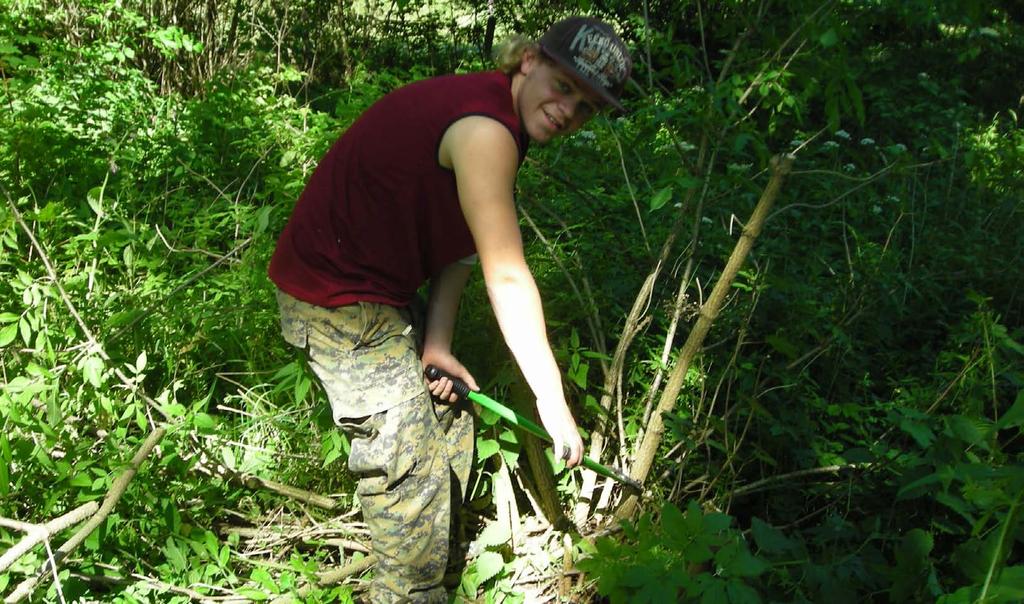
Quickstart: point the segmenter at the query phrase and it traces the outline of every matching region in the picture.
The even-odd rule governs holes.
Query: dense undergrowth
[[[1015,602],[1024,599],[1022,282],[1024,133],[1018,123],[1019,102],[996,83],[1020,83],[1021,16],[997,3],[883,3],[860,7],[793,3],[768,15],[758,3],[651,5],[651,28],[643,27],[643,3],[605,5],[637,49],[636,85],[628,93],[629,114],[597,118],[571,140],[532,152],[518,179],[523,231],[574,406],[587,433],[610,439],[603,460],[629,465],[669,368],[764,186],[769,156],[793,151],[795,167],[669,417],[640,516],[604,537],[574,540],[581,580],[556,578],[567,601],[660,602]],[[346,447],[300,357],[280,340],[266,263],[296,197],[319,157],[365,106],[400,82],[446,71],[482,68],[479,27],[416,14],[417,2],[395,3],[396,16],[324,14],[315,2],[284,14],[256,6],[236,28],[225,13],[206,31],[199,8],[172,15],[128,3],[6,2],[0,18],[0,333],[4,368],[0,404],[0,517],[40,523],[104,496],[144,439],[159,424],[169,428],[114,510],[35,595],[36,600],[158,601],[222,595],[261,599],[292,592],[321,570],[362,556],[321,540],[281,542],[261,551],[243,529],[327,525],[335,515],[247,483],[250,475],[335,497],[340,511],[351,508],[353,485],[344,465]],[[468,290],[457,340],[460,355],[495,398],[526,398],[477,281]],[[462,576],[458,598],[522,602],[522,553],[491,532]],[[486,417],[480,426],[471,512],[487,521],[504,467],[531,474],[517,436]],[[611,393],[603,390],[630,309],[665,240],[676,237]],[[41,545],[0,573],[0,593],[9,594],[48,558]],[[579,475],[555,466],[556,496],[571,511],[583,487]],[[350,585],[312,590],[308,601],[350,601]],[[22,533],[0,527],[0,551],[15,545]],[[556,576],[562,552],[549,551],[547,577]],[[606,523],[609,510],[590,509],[590,526]],[[539,29],[533,14],[511,23]]]

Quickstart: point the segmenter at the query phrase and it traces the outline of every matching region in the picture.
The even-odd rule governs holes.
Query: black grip
[[[453,382],[453,391],[461,398],[466,399],[471,391],[467,383],[443,370],[432,365],[428,365],[424,370],[425,374],[431,381],[435,381],[443,377],[447,378]]]

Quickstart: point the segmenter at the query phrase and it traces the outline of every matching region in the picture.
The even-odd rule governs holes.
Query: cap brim
[[[620,101],[605,89],[593,86],[590,83],[575,66],[553,53],[544,48],[543,44],[539,45],[545,57],[553,61],[561,68],[572,75],[574,79],[580,86],[588,91],[619,111],[625,112],[625,108]]]

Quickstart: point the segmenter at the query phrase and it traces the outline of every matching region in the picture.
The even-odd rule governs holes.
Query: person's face
[[[517,108],[524,126],[531,139],[542,144],[557,136],[572,134],[601,109],[604,102],[581,86],[573,76],[538,53],[526,53],[520,68],[525,77],[517,99]]]

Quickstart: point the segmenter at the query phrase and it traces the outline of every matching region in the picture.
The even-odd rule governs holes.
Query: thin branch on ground
[[[40,542],[47,541],[54,535],[59,533],[65,529],[78,523],[94,513],[99,509],[99,505],[95,500],[82,505],[67,513],[57,518],[40,525],[28,524],[0,519],[0,524],[5,526],[22,525],[17,528],[28,533],[24,538],[0,556],[0,572],[4,571],[14,562]]]
[[[361,574],[376,564],[379,558],[375,555],[368,555],[337,570],[318,573],[316,584],[307,584],[298,589],[295,594],[286,594],[274,599],[271,604],[285,604],[293,602],[302,602],[312,593],[314,589],[327,587],[344,582],[348,578]]]
[[[165,434],[167,428],[159,427],[152,431],[140,447],[130,462],[129,465],[113,483],[98,511],[67,541],[57,551],[53,562],[48,562],[34,575],[20,583],[10,595],[4,600],[5,604],[13,604],[29,596],[41,582],[50,576],[51,569],[65,558],[73,551],[97,528],[104,522],[122,496],[144,460]]]

